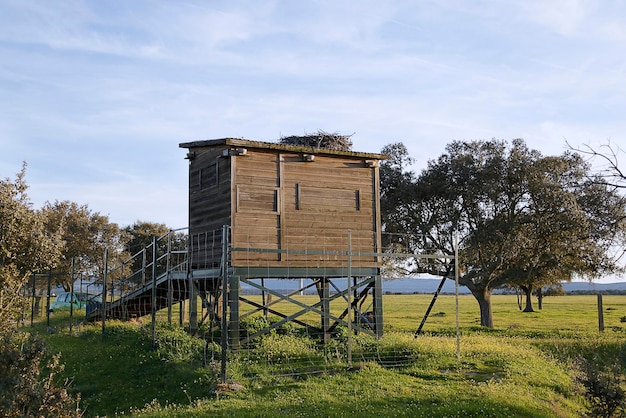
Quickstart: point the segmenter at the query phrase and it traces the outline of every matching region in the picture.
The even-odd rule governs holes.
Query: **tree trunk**
[[[478,288],[480,289],[471,290],[479,305],[480,311],[480,317],[481,325],[489,328],[493,328],[493,315],[491,301],[491,295],[492,291],[487,288],[482,289]]]
[[[539,288],[536,293],[537,294],[538,304],[538,309],[541,310],[542,310],[543,294],[542,290],[543,289]]]
[[[519,287],[521,288],[525,295],[525,308],[522,312],[534,312],[534,310],[532,304],[532,293],[533,289],[532,285],[524,286],[523,285]]]

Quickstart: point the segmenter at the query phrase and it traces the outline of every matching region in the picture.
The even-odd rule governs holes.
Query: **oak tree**
[[[55,233],[48,233],[45,228],[45,214],[33,208],[26,192],[28,187],[25,181],[25,171],[26,163],[13,181],[8,178],[0,181],[0,401],[0,416],[15,417],[45,416],[74,417],[82,416],[77,400],[68,393],[66,385],[58,385],[56,375],[62,368],[57,355],[51,358],[44,340],[35,334],[20,330],[17,319],[22,312],[26,301],[24,287],[32,273],[52,268],[60,257],[62,245],[61,237]]]
[[[156,223],[138,220],[133,224],[125,227],[123,231],[127,238],[126,246],[127,250],[131,257],[129,262],[129,266],[131,271],[127,272],[130,276],[130,280],[136,283],[141,280],[150,279],[151,269],[146,268],[152,261],[152,251],[151,247],[154,239],[156,239],[157,253],[157,271],[163,271],[168,260],[162,257],[165,254],[175,252],[183,254],[186,249],[187,234],[171,229],[163,223]],[[184,255],[178,257],[173,257],[169,262],[176,263],[180,263]],[[143,268],[148,270],[142,273]]]
[[[87,277],[102,277],[104,263],[105,249],[108,250],[109,261],[112,264],[126,257],[128,253],[124,251],[127,238],[116,223],[110,222],[108,216],[90,210],[87,205],[79,205],[75,202],[65,201],[56,201],[52,203],[47,202],[42,209],[46,219],[46,229],[49,233],[60,234],[63,241],[62,257],[55,270],[59,282],[66,290],[70,289],[71,283],[77,275],[81,274]],[[70,278],[73,263],[75,277]]]
[[[420,238],[412,240],[410,251],[430,251],[434,249],[448,255],[454,254],[455,236],[458,240],[461,270],[459,283],[467,287],[476,299],[480,310],[481,325],[493,327],[491,296],[495,289],[506,286],[520,286],[532,292],[533,288],[568,280],[577,275],[592,277],[615,271],[618,267],[609,254],[610,246],[624,235],[624,224],[619,221],[624,209],[621,198],[610,189],[589,181],[589,167],[579,155],[570,152],[557,157],[543,157],[539,151],[529,149],[523,140],[517,139],[508,144],[504,141],[455,141],[446,146],[446,152],[437,159],[429,162],[427,167],[419,176],[401,175],[399,166],[383,165],[381,172],[390,171],[394,174],[381,174],[381,181],[392,181],[381,190],[392,190],[396,187],[404,192],[383,194],[380,199],[396,196],[394,202],[380,204],[391,213],[383,213],[385,232],[413,233]],[[416,260],[414,267],[415,272],[448,275],[453,270],[449,260]]]
[[[33,273],[47,270],[55,266],[59,259],[62,243],[59,235],[54,233],[50,234],[45,229],[45,215],[40,211],[34,210],[27,194],[28,185],[25,181],[25,175],[26,163],[13,181],[8,178],[0,181],[0,332],[13,322],[17,314],[21,313],[24,300],[23,291],[29,277]]]

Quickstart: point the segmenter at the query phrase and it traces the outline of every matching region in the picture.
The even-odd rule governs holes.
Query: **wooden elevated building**
[[[187,149],[189,164],[189,244],[188,250],[190,277],[206,303],[210,305],[209,314],[221,319],[219,300],[221,294],[228,294],[229,332],[233,346],[246,341],[239,333],[239,319],[259,311],[268,312],[281,318],[278,324],[291,321],[310,327],[301,317],[311,313],[321,316],[319,331],[326,341],[338,325],[354,324],[355,329],[382,335],[382,296],[380,271],[381,235],[379,192],[379,161],[385,157],[379,154],[339,151],[229,138],[180,143],[180,147]],[[263,279],[310,279],[319,296],[319,303],[304,306],[296,297],[297,292],[286,293],[264,286]],[[242,284],[258,289],[264,297],[258,303],[240,292]],[[299,306],[297,314],[278,311],[275,304],[280,301],[289,302]],[[332,308],[331,303],[346,303],[344,310]],[[245,313],[242,305],[253,308]],[[226,284],[228,292],[222,292]]]

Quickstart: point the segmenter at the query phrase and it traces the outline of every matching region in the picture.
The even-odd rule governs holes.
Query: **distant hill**
[[[439,285],[441,280],[437,278],[403,278],[397,279],[383,280],[382,289],[384,293],[401,293],[405,294],[416,293],[426,293],[430,294],[434,293]],[[568,293],[576,293],[621,292],[626,293],[626,282],[604,283],[572,282],[563,284],[564,290]],[[265,279],[265,285],[271,289],[283,292],[290,292],[298,289],[300,284],[299,279]],[[447,294],[451,294],[455,293],[455,283],[451,280],[447,280],[444,285],[442,293]],[[254,288],[248,286],[242,285],[242,292],[250,294],[260,292]],[[470,293],[467,288],[463,286],[459,286],[459,294],[466,294]],[[307,295],[316,293],[315,288],[311,288],[306,291]],[[305,285],[311,282],[307,279],[304,279]],[[493,293],[502,293],[502,291],[497,291]]]
[[[589,292],[612,291],[621,291],[626,292],[626,282],[604,283],[573,282],[569,283],[564,283],[563,287],[566,292]]]
[[[442,279],[422,278],[403,278],[401,279],[397,279],[383,280],[382,288],[384,293],[434,293],[438,287]],[[455,283],[451,280],[446,280],[442,289],[442,293],[455,293]],[[468,289],[463,286],[459,286],[459,293],[470,293]]]
[[[392,293],[434,293],[440,283],[440,279],[422,278],[412,278],[408,279],[387,280],[383,281],[383,292]],[[626,293],[626,282],[603,283],[575,282],[563,283],[563,288],[566,293],[586,293],[609,292],[622,292]],[[455,283],[451,280],[447,280],[442,289],[442,293],[455,293]],[[459,290],[460,294],[470,293],[466,287],[460,285]]]

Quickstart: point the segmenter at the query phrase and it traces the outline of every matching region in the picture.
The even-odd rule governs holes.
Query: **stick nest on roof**
[[[336,151],[352,151],[352,143],[350,139],[352,135],[342,135],[338,133],[328,133],[319,129],[316,133],[311,134],[307,134],[303,136],[289,136],[281,137],[279,141],[281,144],[326,149]]]

